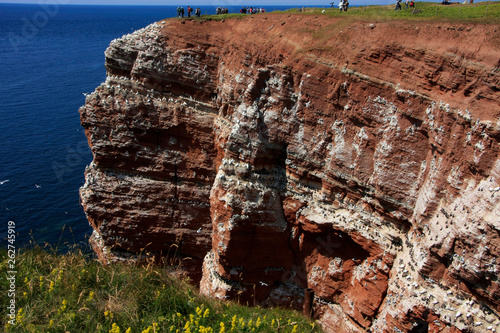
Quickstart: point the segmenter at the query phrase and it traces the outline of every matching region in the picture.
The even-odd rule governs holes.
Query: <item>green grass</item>
[[[0,263],[1,285],[0,303],[2,307],[0,312],[2,329],[7,332],[181,332],[320,332],[318,325],[310,321],[297,312],[283,309],[275,309],[249,308],[229,302],[221,302],[200,296],[197,290],[185,281],[174,278],[170,270],[154,266],[138,266],[123,264],[102,265],[80,251],[75,251],[65,254],[60,254],[37,247],[29,250],[24,250],[16,258],[15,266],[16,296],[15,326],[8,323],[7,308],[11,298],[8,294],[9,282],[6,278],[9,264],[6,250],[0,252]]]
[[[296,8],[285,11],[274,11],[269,14],[281,14],[285,13],[289,14],[308,15],[327,15],[331,17],[338,17],[349,18],[357,20],[367,20],[384,21],[405,19],[418,21],[421,20],[430,21],[435,20],[452,22],[455,21],[474,22],[489,23],[500,23],[500,1],[490,1],[486,2],[446,5],[442,5],[441,2],[415,2],[415,8],[405,8],[405,2],[403,1],[401,10],[395,11],[395,4],[382,6],[376,5],[357,7],[350,7],[347,12],[341,12],[337,7],[333,8],[329,7],[312,7]],[[242,19],[251,15],[255,15],[257,17],[263,14],[249,14],[229,13],[231,14],[207,15],[203,15],[199,18],[195,17],[189,18],[180,18],[177,20],[212,21],[219,21],[227,19]]]
[[[468,21],[492,23],[498,23],[500,19],[500,2],[483,2],[471,4],[456,4],[444,6],[436,2],[420,2],[416,1],[415,11],[411,8],[405,9],[405,2],[402,3],[402,10],[395,11],[395,5],[377,6],[350,7],[347,12],[340,12],[337,7],[333,8],[329,7],[321,8],[307,8],[301,9],[300,13],[318,15],[327,15],[333,17],[347,17],[364,18],[372,20],[384,20],[407,19],[419,20],[426,19],[444,19],[448,21]],[[286,12],[293,13],[299,13],[299,9],[293,9]]]

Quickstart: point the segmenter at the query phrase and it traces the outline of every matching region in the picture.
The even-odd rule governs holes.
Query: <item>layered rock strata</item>
[[[186,269],[205,295],[236,299],[245,304],[302,306],[305,287],[315,291],[314,315],[328,332],[422,332],[494,331],[500,329],[500,291],[498,278],[500,246],[500,105],[499,32],[496,25],[461,25],[401,22],[381,23],[356,23],[319,16],[268,14],[224,21],[162,21],[112,42],[106,53],[107,80],[90,95],[79,112],[95,159],[86,171],[86,182],[81,191],[82,204],[94,230],[93,243],[102,260],[135,260],[141,257],[155,257]]]

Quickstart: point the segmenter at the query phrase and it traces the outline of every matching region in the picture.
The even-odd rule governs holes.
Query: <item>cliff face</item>
[[[239,299],[242,303],[302,307],[304,288],[315,289],[315,316],[328,332],[359,332],[428,331],[432,332],[483,331],[500,328],[500,292],[498,274],[500,263],[500,100],[500,33],[497,26],[409,23],[355,23],[323,17],[270,14],[216,22],[162,21],[112,42],[106,53],[107,80],[88,97],[79,113],[95,158],[86,171],[86,182],[81,191],[82,204],[94,229],[93,243],[102,260],[136,260],[139,256],[161,258],[169,263],[182,266],[200,284],[201,292],[214,297]]]

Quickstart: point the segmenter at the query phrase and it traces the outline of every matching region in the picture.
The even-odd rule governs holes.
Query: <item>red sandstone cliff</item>
[[[168,263],[181,264],[199,281],[202,293],[221,298],[229,297],[251,304],[301,306],[305,287],[315,289],[315,315],[330,332],[403,332],[425,330],[432,332],[485,331],[500,330],[500,291],[498,278],[500,246],[500,68],[500,31],[494,25],[396,22],[386,23],[355,23],[323,17],[266,14],[221,22],[163,21],[114,41],[106,52],[107,80],[90,95],[79,112],[95,159],[87,170],[81,198],[87,216],[94,229],[93,245],[103,260],[133,260],[139,256],[163,257]]]

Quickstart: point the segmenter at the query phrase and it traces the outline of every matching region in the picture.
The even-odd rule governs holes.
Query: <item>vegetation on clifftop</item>
[[[414,8],[407,8],[403,0],[401,10],[395,10],[395,3],[390,5],[374,5],[354,7],[350,7],[347,12],[340,12],[337,6],[338,2],[337,0],[334,8],[328,7],[323,8],[317,7],[310,8],[306,7],[293,9],[284,12],[280,11],[276,11],[271,13],[300,13],[318,15],[327,15],[333,17],[338,17],[375,20],[379,21],[403,19],[423,20],[470,21],[470,22],[497,23],[500,21],[500,2],[494,1],[460,4],[456,3],[449,5],[443,5],[439,2],[424,2],[416,1]],[[237,17],[242,18],[250,14],[223,14],[217,15],[205,16],[194,20],[220,20]]]
[[[377,6],[368,6],[352,7],[346,12],[342,12],[337,8],[325,9],[324,14],[337,17],[344,16],[353,16],[384,20],[385,19],[412,19],[419,20],[423,19],[456,20],[462,21],[465,20],[498,22],[500,18],[500,2],[487,2],[445,5],[438,3],[416,1],[414,8],[407,8],[403,0],[401,10],[395,10],[395,5]],[[315,8],[308,11],[315,14],[322,13],[323,9],[319,8]]]
[[[197,290],[186,282],[175,277],[170,270],[151,265],[141,266],[122,264],[103,265],[77,250],[67,254],[60,254],[38,248],[23,251],[16,257],[15,324],[10,326],[7,305],[11,303],[8,293],[10,282],[5,278],[9,272],[7,251],[0,251],[1,264],[0,269],[2,278],[0,284],[2,292],[0,296],[2,329],[7,332],[131,332],[277,332],[320,332],[318,325],[310,321],[297,312],[281,309],[268,309],[244,307],[230,302],[220,302],[200,296]]]

